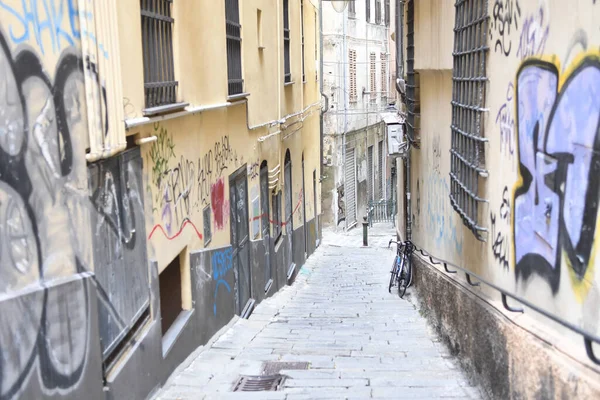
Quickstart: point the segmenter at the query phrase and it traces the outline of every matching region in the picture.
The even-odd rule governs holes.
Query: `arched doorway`
[[[270,214],[269,190],[268,175],[268,166],[266,160],[261,163],[259,176],[260,176],[261,215],[261,227],[263,244],[265,248],[265,269],[264,273],[265,279],[265,293],[267,293],[272,285],[273,281],[271,258],[271,239],[269,218]]]

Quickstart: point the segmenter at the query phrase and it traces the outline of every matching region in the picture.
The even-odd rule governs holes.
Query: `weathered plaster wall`
[[[433,7],[434,2],[417,2],[415,29],[416,68],[420,74],[421,119],[421,150],[412,150],[412,197],[413,239],[434,255],[467,268],[503,288],[524,298],[536,306],[592,335],[600,335],[600,274],[597,266],[595,233],[598,225],[598,170],[597,166],[598,126],[600,115],[600,81],[598,45],[600,37],[596,24],[600,9],[594,1],[563,1],[489,0],[489,10],[486,105],[484,135],[489,141],[485,146],[485,166],[490,175],[481,181],[479,195],[488,200],[479,207],[479,223],[487,229],[487,242],[477,241],[452,208],[449,197],[452,108],[452,79],[453,25],[436,21],[454,21],[454,9],[450,7]],[[521,325],[533,320],[539,334],[555,346],[587,366],[591,365],[587,357],[582,336],[526,309],[526,317],[515,319]],[[499,293],[482,286],[473,290],[499,307]],[[523,373],[511,373],[508,378],[511,385],[522,379]],[[543,379],[565,379],[565,375],[550,375]],[[511,344],[508,352],[519,352],[519,346]],[[460,331],[462,322],[456,320],[453,329]],[[440,306],[430,298],[431,307]]]

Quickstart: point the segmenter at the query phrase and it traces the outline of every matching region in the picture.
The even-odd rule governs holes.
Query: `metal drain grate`
[[[233,388],[233,392],[246,392],[269,391],[276,391],[280,389],[285,381],[286,377],[282,375],[276,374],[277,375],[259,376],[241,376],[235,384]]]
[[[306,370],[310,367],[308,362],[286,362],[272,361],[270,362],[265,362],[263,365],[263,370],[262,375],[272,375],[280,373],[280,371],[285,370]]]

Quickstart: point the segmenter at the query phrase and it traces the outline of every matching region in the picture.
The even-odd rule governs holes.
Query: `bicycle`
[[[411,255],[414,249],[414,245],[409,241],[399,242],[393,240],[389,240],[388,249],[394,242],[397,246],[397,251],[392,268],[390,281],[388,289],[390,294],[392,287],[398,285],[398,294],[400,298],[403,298],[407,288],[412,285],[412,274]]]

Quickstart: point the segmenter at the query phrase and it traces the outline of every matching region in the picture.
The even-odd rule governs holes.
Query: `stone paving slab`
[[[478,387],[470,385],[455,361],[432,333],[425,321],[410,302],[386,291],[395,249],[386,249],[390,238],[395,238],[395,232],[391,224],[373,226],[370,232],[369,247],[362,247],[362,229],[343,232],[326,231],[321,245],[300,270],[295,283],[259,304],[248,320],[238,320],[225,332],[215,339],[174,374],[155,398],[167,400],[228,399],[363,399],[371,398],[404,399],[482,399]],[[265,361],[308,362],[310,368],[303,370],[281,370],[287,378],[279,392],[232,392],[233,385],[241,374],[260,375]]]

